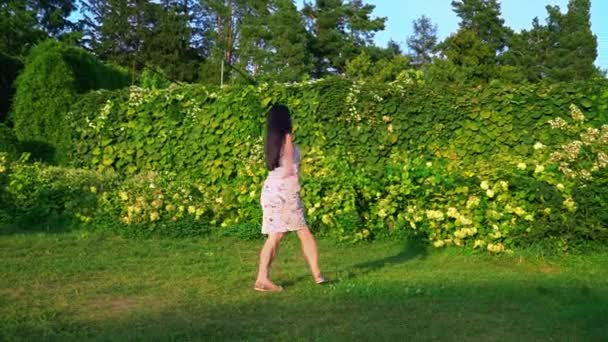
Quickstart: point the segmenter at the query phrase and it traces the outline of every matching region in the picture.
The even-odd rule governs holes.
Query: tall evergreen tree
[[[504,21],[501,17],[501,10],[499,0],[455,0],[451,3],[455,13],[460,17],[461,21],[459,25],[460,29],[468,30],[474,33],[483,44],[488,44],[491,48],[500,53],[506,48],[507,41],[512,32],[509,28],[504,26]]]
[[[57,37],[69,31],[73,28],[73,24],[67,19],[75,9],[75,0],[5,0],[0,2],[0,51],[13,55],[25,55],[33,45],[39,41],[47,37]]]
[[[194,81],[197,77],[197,65],[201,59],[200,54],[192,48],[192,32],[189,26],[191,15],[188,1],[173,1],[165,0],[160,3],[153,2],[148,0],[83,0],[82,4],[84,35],[84,44],[103,59],[139,71],[146,67],[162,69],[171,80],[182,81]]]
[[[558,7],[548,8],[550,18],[549,33],[549,42],[552,43],[553,48],[549,50],[549,54],[547,58],[547,77],[557,80],[565,81],[588,79],[599,73],[593,63],[597,57],[597,37],[591,32],[590,12],[591,0],[570,0],[568,6],[568,10],[565,15],[561,14]]]
[[[215,83],[219,84],[221,79],[230,80],[233,74],[232,69],[228,68],[228,64],[233,65],[237,63],[237,55],[236,51],[239,32],[239,25],[242,5],[245,0],[200,0],[201,5],[205,14],[206,18],[210,25],[210,29],[207,32],[208,43],[206,58],[201,67],[201,81],[205,83]],[[225,66],[222,71],[222,61]]]
[[[431,63],[433,54],[437,46],[438,39],[437,36],[437,25],[434,25],[427,16],[424,15],[413,22],[413,26],[414,32],[412,36],[408,38],[407,43],[411,54],[412,62],[416,67],[421,67]]]
[[[309,76],[312,71],[312,58],[308,48],[309,38],[305,28],[303,18],[301,14],[297,9],[292,0],[273,0],[272,13],[269,19],[269,30],[271,37],[269,41],[270,53],[269,59],[267,65],[263,70],[267,78],[273,78],[279,81],[296,81]]]
[[[496,0],[456,0],[451,2],[454,10],[461,19],[459,30],[448,38],[438,46],[442,54],[453,64],[464,68],[463,73],[476,80],[486,81],[499,76],[501,56],[507,47],[507,43],[512,32],[509,28],[504,26],[504,21],[501,17],[500,3]]]
[[[147,22],[151,24],[143,36],[142,56],[146,64],[162,70],[170,80],[192,82],[197,80],[198,76],[198,64],[202,61],[201,57],[192,45],[192,32],[188,25],[189,21],[188,10],[183,8],[182,3],[170,3],[167,1],[161,4],[149,4],[149,17]]]
[[[314,4],[306,2],[302,11],[307,19],[308,28],[312,38],[311,51],[315,60],[315,73],[317,77],[329,72],[335,72],[342,73],[347,61],[355,57],[370,44],[376,32],[383,30],[386,18],[372,18],[371,15],[375,6],[371,5],[366,5],[361,1],[352,1],[345,3],[341,0],[317,0]]]
[[[510,43],[510,49],[505,55],[508,64],[518,67],[530,81],[538,81],[542,79],[550,79],[560,81],[585,80],[599,74],[598,70],[593,64],[597,56],[597,37],[591,32],[590,15],[590,0],[570,0],[567,13],[563,14],[558,6],[547,6],[547,16],[545,25],[540,25],[538,18],[534,19],[532,29],[523,31],[513,37]]]

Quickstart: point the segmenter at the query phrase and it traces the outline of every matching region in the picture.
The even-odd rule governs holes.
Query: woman
[[[295,230],[301,242],[302,249],[316,283],[321,284],[327,282],[321,274],[318,263],[318,256],[316,242],[305,221],[303,205],[299,195],[300,187],[298,177],[298,171],[300,156],[298,148],[293,145],[291,116],[287,107],[283,105],[273,105],[267,115],[267,132],[265,148],[266,162],[269,173],[264,183],[261,195],[261,204],[263,211],[262,233],[268,235],[267,239],[260,253],[259,270],[254,289],[258,291],[281,291],[282,287],[275,284],[270,280],[270,268],[275,257],[281,240],[286,232]]]

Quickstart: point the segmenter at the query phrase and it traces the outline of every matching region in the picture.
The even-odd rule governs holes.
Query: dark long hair
[[[276,104],[269,109],[267,116],[267,126],[265,146],[266,163],[268,170],[272,171],[279,166],[280,160],[281,149],[285,140],[286,134],[290,134],[292,131],[291,115],[286,105]]]

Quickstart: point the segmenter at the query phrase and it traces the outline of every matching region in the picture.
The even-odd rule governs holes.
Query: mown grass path
[[[75,232],[56,234],[17,234],[0,236],[0,256],[2,263],[0,282],[0,340],[282,340],[286,341],[309,340],[331,341],[342,340],[482,340],[486,341],[559,340],[598,341],[608,339],[608,252],[582,256],[544,257],[524,252],[500,256],[472,254],[455,249],[431,250],[413,243],[393,242],[347,245],[320,240],[320,249],[324,270],[334,283],[324,286],[314,285],[308,273],[295,236],[289,236],[281,247],[279,259],[273,272],[275,280],[287,289],[282,293],[262,294],[252,290],[260,241],[251,242],[220,238],[174,240],[168,239],[130,240],[118,237]]]

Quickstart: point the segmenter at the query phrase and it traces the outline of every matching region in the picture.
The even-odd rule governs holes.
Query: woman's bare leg
[[[309,265],[312,274],[315,281],[318,281],[322,280],[322,275],[319,267],[318,260],[318,254],[316,242],[314,237],[308,228],[297,230],[297,234],[301,242],[302,249],[305,257]]]
[[[270,272],[272,263],[276,255],[280,242],[284,235],[284,233],[272,233],[269,234],[260,253],[259,266],[257,279],[256,284],[269,286],[271,287],[275,286],[270,279]]]

